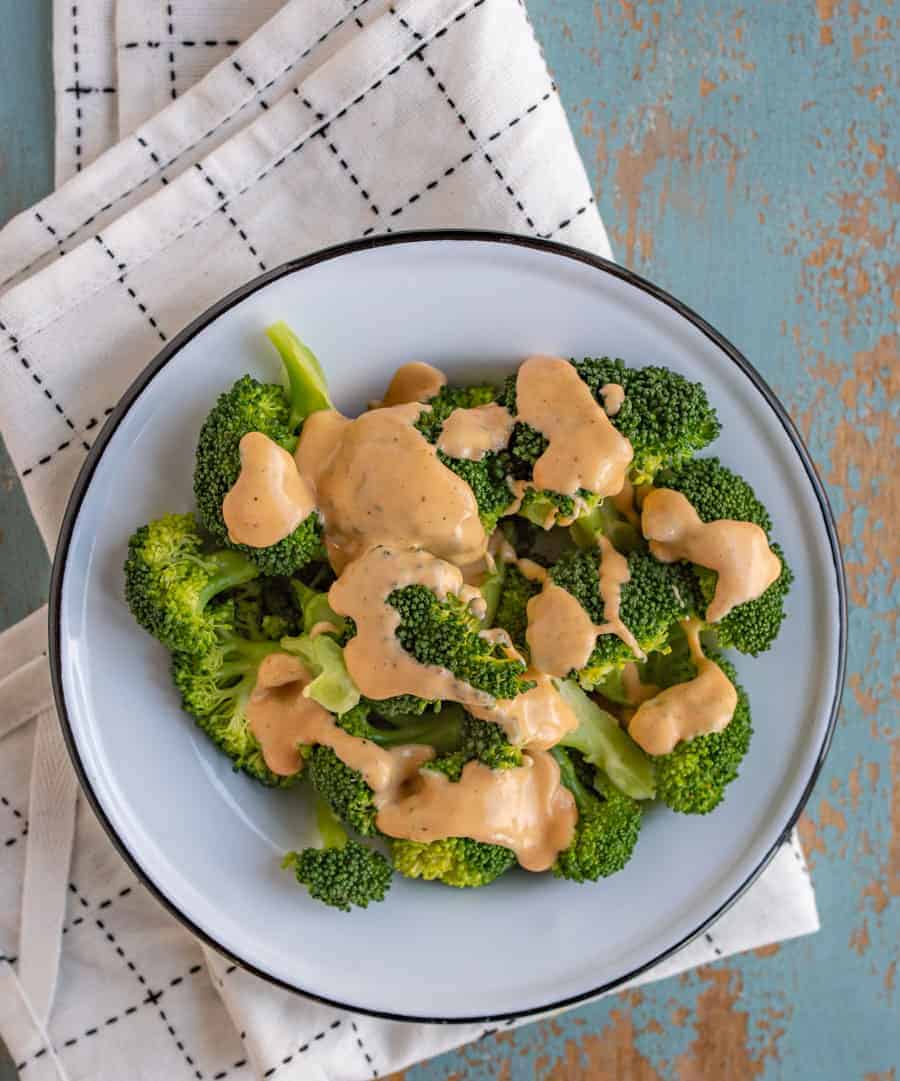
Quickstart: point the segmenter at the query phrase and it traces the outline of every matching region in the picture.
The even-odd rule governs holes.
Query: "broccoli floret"
[[[256,683],[259,666],[268,655],[281,649],[278,643],[264,640],[254,641],[242,637],[233,630],[234,604],[224,600],[215,606],[219,632],[216,644],[202,653],[174,652],[172,659],[173,679],[182,696],[182,705],[207,735],[233,762],[235,769],[242,770],[268,786],[285,787],[296,781],[300,771],[287,777],[273,773],[265,763],[260,745],[250,728],[245,708]]]
[[[685,462],[679,469],[666,471],[657,479],[658,486],[681,492],[693,506],[702,521],[709,522],[724,519],[752,522],[770,534],[771,518],[748,482],[722,464],[717,457]],[[784,606],[794,575],[779,544],[772,543],[771,548],[782,564],[781,574],[760,597],[735,607],[721,621],[709,625],[716,633],[719,644],[755,656],[771,646],[778,634],[785,615]],[[694,566],[693,575],[696,585],[693,596],[694,609],[702,619],[715,593],[718,576],[713,569]]]
[[[498,845],[485,843],[466,838],[448,838],[427,843],[394,839],[391,846],[394,869],[407,878],[439,881],[453,887],[479,887],[489,884],[516,864],[516,857],[511,850]]]
[[[277,641],[284,637],[299,634],[303,623],[302,616],[294,601],[290,580],[281,578],[261,578],[250,582],[230,591],[229,596],[235,603],[235,629],[244,637],[255,640],[267,639]]]
[[[662,564],[647,553],[634,551],[627,558],[630,580],[621,587],[620,617],[646,655],[664,646],[672,623],[686,615],[684,600],[678,588],[681,573],[675,564]],[[572,594],[580,603],[595,624],[602,624],[605,618],[603,602],[599,590],[599,555],[597,551],[576,550],[566,554],[549,570],[552,581]],[[585,667],[577,673],[580,683],[589,689],[600,683],[609,672],[636,658],[630,647],[615,634],[606,633],[598,636],[595,647]]]
[[[483,528],[487,534],[492,533],[500,518],[507,512],[515,500],[508,483],[510,472],[510,459],[506,451],[488,452],[480,460],[460,459],[451,458],[439,450],[437,457],[441,462],[459,476],[471,489],[475,498]]]
[[[517,647],[524,648],[526,644],[527,616],[527,602],[541,590],[540,584],[529,579],[514,565],[508,565],[506,572],[502,590],[494,619],[494,626],[504,629]]]
[[[692,505],[703,522],[708,522],[723,519],[751,522],[762,528],[767,535],[771,532],[772,524],[769,513],[757,497],[751,485],[743,478],[722,464],[718,457],[697,458],[683,463],[677,468],[665,470],[656,480],[656,487],[671,489],[682,493]]]
[[[477,760],[489,768],[496,770],[520,767],[523,763],[521,749],[510,743],[502,726],[496,723],[478,719],[464,712],[460,726],[458,747],[449,754],[444,754],[425,765],[426,769],[435,769],[446,774],[452,781],[458,781],[464,767],[469,761]]]
[[[308,756],[309,775],[318,793],[341,819],[362,836],[378,834],[374,793],[361,774],[344,764],[330,747],[317,745],[310,749]],[[463,710],[447,705],[439,713],[425,717],[411,717],[403,726],[379,726],[369,720],[369,708],[363,700],[357,708],[338,718],[338,723],[351,734],[371,741],[382,747],[393,747],[408,744],[422,744],[435,747],[439,752],[451,750],[459,744]]]
[[[432,443],[437,443],[445,422],[452,412],[458,409],[466,409],[492,403],[497,399],[498,388],[488,384],[481,384],[470,386],[454,386],[446,385],[433,397],[428,402],[429,409],[423,409],[414,426]]]
[[[621,360],[602,357],[573,362],[578,373],[602,406],[603,400],[599,390],[606,384],[613,383],[623,386],[625,397],[621,407],[610,419],[617,430],[631,441],[634,454],[629,474],[634,483],[647,483],[661,468],[677,466],[718,437],[721,425],[701,383],[692,383],[683,376],[664,367],[629,368]]]
[[[592,788],[588,787],[579,775],[575,754],[556,746],[551,752],[559,765],[561,781],[573,794],[578,812],[575,835],[570,845],[558,855],[553,867],[554,876],[578,882],[593,881],[613,874],[625,867],[633,852],[641,825],[641,805],[614,786],[601,771],[594,771],[591,777]]]
[[[391,865],[383,855],[350,838],[328,807],[320,800],[318,805],[317,819],[323,847],[287,853],[281,867],[293,869],[298,882],[307,888],[312,898],[343,911],[350,911],[353,906],[365,908],[371,903],[384,900],[391,883],[392,871]]]
[[[263,384],[246,374],[221,396],[201,427],[195,463],[194,492],[202,523],[220,543],[244,552],[267,575],[289,575],[307,563],[324,557],[318,513],[312,512],[286,538],[264,549],[231,543],[222,513],[223,500],[237,480],[241,469],[239,445],[244,435],[254,431],[262,433],[292,454],[296,446],[298,425],[310,412],[331,407],[320,365],[313,355],[282,322],[267,329],[267,334],[280,353],[288,378],[288,390],[277,384]]]
[[[705,814],[711,811],[723,800],[725,787],[737,777],[740,764],[748,750],[752,734],[751,714],[748,696],[738,681],[735,669],[723,656],[712,653],[708,656],[717,663],[737,690],[738,699],[732,719],[722,731],[701,735],[678,744],[669,754],[655,758],[657,794],[672,810],[688,814]]]
[[[258,575],[258,569],[239,553],[230,551],[204,552],[204,543],[192,514],[169,514],[138,529],[130,538],[125,566],[125,598],[133,615],[140,625],[170,649],[197,652],[214,647],[221,628],[220,621],[222,610],[209,604],[216,596],[231,588],[248,582]],[[233,612],[229,609],[229,621],[233,620]]]
[[[500,644],[491,642],[480,636],[481,624],[466,605],[452,594],[442,601],[427,587],[416,584],[393,591],[387,601],[400,613],[401,621],[396,633],[404,649],[415,657],[421,664],[443,666],[458,679],[496,698],[512,698],[534,685],[522,678],[525,668],[523,661],[506,656]]]

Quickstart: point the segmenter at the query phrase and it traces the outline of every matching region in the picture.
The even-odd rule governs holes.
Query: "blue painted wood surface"
[[[896,982],[899,809],[893,782],[899,758],[892,698],[896,596],[893,574],[898,516],[894,471],[899,364],[894,331],[898,178],[891,119],[896,106],[896,19],[891,0],[719,0],[529,0],[530,10],[567,107],[618,257],[704,313],[753,360],[785,401],[808,441],[833,500],[845,548],[852,608],[848,686],[835,743],[801,825],[824,927],[816,936],[733,959],[494,1038],[406,1071],[406,1081],[524,1080],[589,1081],[896,1081],[900,1052]],[[0,221],[49,189],[52,115],[49,55],[49,0],[7,4],[0,44]],[[0,456],[0,627],[9,623],[45,598],[46,559],[6,460]]]

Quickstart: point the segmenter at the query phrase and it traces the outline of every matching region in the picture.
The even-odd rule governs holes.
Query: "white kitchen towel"
[[[176,99],[50,197],[0,231],[0,278],[11,280],[0,300],[0,424],[41,530],[52,552],[67,491],[106,413],[158,348],[210,302],[263,268],[334,241],[411,226],[469,225],[558,237],[608,256],[607,241],[561,107],[521,5],[515,0],[423,0],[392,6],[385,0],[291,0],[190,89],[176,77]],[[482,1034],[483,1026],[404,1026],[316,1005],[275,989],[204,951],[135,881],[82,801],[74,821],[75,843],[70,870],[64,855],[73,805],[49,700],[42,613],[0,638],[0,948],[0,1030],[26,1078],[155,1079],[250,1077],[357,1079],[378,1076]],[[799,849],[786,845],[758,883],[711,931],[644,979],[656,978],[743,949],[817,929],[814,899]],[[60,890],[66,891],[64,922],[51,944],[62,949],[55,1009],[45,1007],[53,988],[53,957],[35,950],[34,927],[63,918]],[[177,6],[169,39],[189,25],[220,41],[211,22],[181,23]],[[35,808],[43,828],[29,836],[26,807]],[[48,794],[56,792],[61,815],[47,822]],[[127,110],[136,110],[137,76],[129,81]],[[121,79],[135,49],[120,51]],[[167,55],[154,84],[165,87]]]

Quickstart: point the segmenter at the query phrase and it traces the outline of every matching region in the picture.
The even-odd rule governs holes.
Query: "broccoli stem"
[[[572,524],[569,529],[570,537],[580,549],[591,549],[596,547],[599,535],[605,535],[613,546],[626,555],[645,545],[639,531],[615,510],[610,499],[604,499],[602,503]]]
[[[200,557],[204,567],[209,568],[211,573],[209,581],[199,594],[199,610],[203,610],[209,601],[226,590],[243,584],[258,577],[260,569],[239,552],[226,550],[222,550]]]
[[[342,824],[327,802],[319,796],[316,796],[316,823],[324,848],[329,849],[343,849],[347,843],[348,835]]]
[[[587,762],[603,771],[617,788],[634,799],[651,799],[655,794],[654,763],[616,722],[615,718],[601,708],[572,680],[564,680],[559,683],[560,693],[579,719],[578,727],[562,739],[561,744],[579,751]]]
[[[334,408],[329,397],[324,373],[318,360],[310,349],[302,342],[285,322],[281,321],[266,328],[266,335],[278,351],[284,366],[288,381],[288,395],[291,405],[290,426],[293,431],[312,412]]]
[[[485,603],[485,614],[482,621],[485,627],[492,627],[497,611],[502,593],[506,570],[506,564],[501,561],[497,561],[493,572],[486,575],[479,588]]]

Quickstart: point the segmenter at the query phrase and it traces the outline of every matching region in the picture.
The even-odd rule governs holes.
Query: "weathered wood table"
[[[897,11],[890,0],[529,0],[529,7],[569,113],[618,257],[707,316],[751,358],[782,397],[799,425],[829,488],[845,550],[851,603],[849,680],[835,743],[801,825],[824,926],[819,935],[726,961],[462,1050],[407,1071],[406,1081],[554,1078],[558,1081],[745,1081],[895,1081],[900,1049],[896,973],[899,805],[893,782],[900,743],[890,740],[895,618],[892,570],[898,521],[895,407],[900,379],[895,326],[898,173],[891,121],[896,102]],[[0,221],[45,193],[51,185],[50,0],[6,3],[0,43]],[[0,627],[10,624],[46,599],[48,563],[11,468],[0,458]]]

